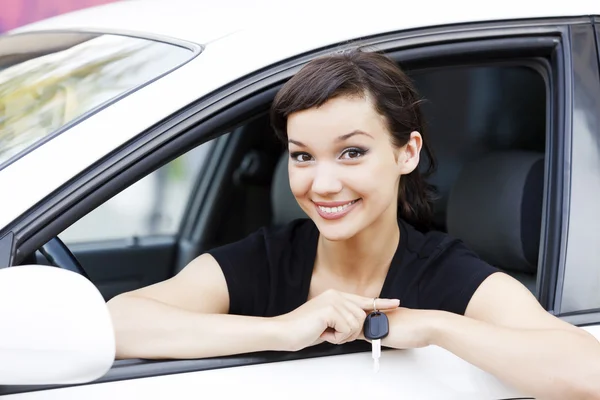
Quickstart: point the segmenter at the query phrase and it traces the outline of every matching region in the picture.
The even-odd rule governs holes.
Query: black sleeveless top
[[[267,317],[284,314],[295,309],[307,301],[316,254],[319,231],[311,219],[298,219],[281,228],[262,228],[243,239],[208,251],[216,260],[222,269],[227,283],[230,299],[230,314]],[[444,233],[434,231],[423,234],[399,218],[400,240],[379,297],[399,299],[403,308],[442,310],[462,315],[476,289],[490,274],[500,271],[483,261],[460,241],[452,239]]]

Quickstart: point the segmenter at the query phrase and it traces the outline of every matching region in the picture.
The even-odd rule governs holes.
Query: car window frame
[[[190,51],[190,57],[183,62],[176,65],[172,68],[137,86],[131,88],[87,111],[63,125],[58,129],[38,140],[25,148],[21,151],[5,160],[0,163],[0,171],[39,148],[68,130],[124,98],[140,90],[158,80],[172,73],[198,57],[204,50],[204,46],[194,43],[178,39],[162,37],[157,35],[138,33],[123,30],[111,29],[102,30],[86,29],[53,29],[51,30],[43,30],[25,31],[5,34],[4,36],[9,37],[31,35],[56,34],[88,34],[121,36],[158,42],[174,46],[183,48]]]
[[[589,144],[600,142],[600,44],[598,40],[600,36],[600,27],[597,16],[593,18],[594,25],[572,27],[570,34],[573,49],[572,64],[573,85],[569,95],[573,98],[571,112],[573,117],[567,133],[572,143],[572,155],[567,162],[571,173],[569,208],[570,217],[569,222],[569,238],[564,269],[561,273],[560,287],[558,291],[560,304],[559,315],[569,322],[581,325],[591,325],[600,324],[600,301],[595,290],[581,283],[588,282],[597,282],[600,277],[600,268],[589,268],[600,264],[600,253],[587,251],[591,248],[597,248],[600,234],[589,228],[589,221],[600,217],[600,209],[592,206],[591,215],[589,208],[581,208],[586,198],[595,198],[600,195],[599,188],[588,185],[590,174],[585,164],[586,160],[597,160],[600,156],[600,147]],[[595,169],[595,180],[600,179],[600,173]],[[574,126],[578,127],[576,133]]]
[[[231,130],[271,100],[283,81],[292,76],[304,63],[321,54],[331,52],[329,48],[295,58],[252,76],[243,82],[239,82],[210,98],[192,105],[178,116],[179,123],[166,130],[160,125],[142,135],[135,148],[127,147],[113,153],[111,157],[96,167],[101,171],[117,159],[120,167],[119,177],[108,181],[109,175],[100,173],[84,188],[77,186],[78,180],[86,178],[82,176],[57,191],[60,207],[42,206],[12,224],[9,229],[14,232],[18,248],[23,254],[34,249],[62,230],[86,209],[107,199],[113,194],[146,174],[166,159],[173,159],[195,146]],[[407,54],[417,46],[441,44],[450,48],[456,44],[452,42],[476,39],[484,41],[498,35],[508,46],[512,39],[530,36],[532,42],[538,41],[541,36],[557,39],[561,44],[567,37],[569,23],[580,24],[590,20],[566,18],[562,20],[508,21],[415,30],[372,37],[366,44],[388,52],[397,49],[398,55]],[[318,356],[325,356],[355,351],[370,351],[369,346],[356,350],[355,344],[351,343],[320,353],[320,349],[309,349],[295,353],[283,353],[271,352],[264,354],[243,355],[206,360],[187,360],[159,361],[127,360],[117,361],[109,373],[95,383],[138,378],[166,374],[280,361]],[[22,387],[0,387],[0,395],[40,389]],[[567,51],[561,47],[562,55]]]

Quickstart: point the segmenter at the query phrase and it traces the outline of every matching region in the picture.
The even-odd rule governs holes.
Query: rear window
[[[38,33],[0,37],[0,169],[31,146],[49,137],[66,125],[73,122],[106,103],[164,74],[185,62],[194,56],[194,52],[186,48],[162,42],[119,35],[76,33]]]

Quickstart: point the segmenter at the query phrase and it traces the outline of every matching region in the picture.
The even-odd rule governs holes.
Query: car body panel
[[[219,368],[194,372],[167,374],[156,373],[155,376],[34,391],[2,396],[6,400],[60,400],[68,398],[82,398],[93,400],[143,398],[149,400],[169,398],[186,399],[197,399],[201,394],[216,393],[223,398],[242,398],[259,394],[262,399],[279,399],[283,396],[290,399],[302,399],[331,396],[346,398],[387,397],[396,393],[403,398],[473,400],[492,399],[527,398],[527,394],[504,384],[495,377],[437,346],[430,346],[425,348],[408,350],[386,350],[382,352],[381,367],[378,373],[373,373],[373,363],[370,352],[366,352],[242,366]],[[600,326],[582,327],[600,341]],[[155,364],[148,366],[156,371],[161,369]]]
[[[307,0],[292,7],[287,3],[275,0],[237,0],[215,1],[173,0],[166,2],[159,0],[134,0],[103,5],[62,15],[24,26],[10,32],[21,32],[35,30],[89,29],[102,31],[127,30],[135,34],[149,34],[206,44],[235,32],[266,28],[270,30],[273,37],[295,33],[304,39],[318,37],[322,46],[335,42],[342,36],[345,40],[396,30],[403,30],[452,24],[534,18],[568,17],[595,14],[600,14],[600,5],[585,1],[530,3],[515,0],[487,3],[474,3],[464,0],[452,3],[440,2],[432,13],[432,4],[427,2],[414,2],[408,8],[393,0],[378,0],[365,7],[365,3],[354,0],[346,2]],[[302,45],[302,41],[286,43],[291,48]],[[266,41],[255,42],[255,47],[270,43]]]
[[[218,393],[220,398],[229,399],[258,395],[263,399],[279,399],[283,397],[293,399],[323,398],[333,396],[337,398],[386,398],[395,393],[403,398],[434,399],[481,399],[484,392],[487,398],[507,398],[519,396],[519,392],[504,385],[492,376],[437,347],[429,347],[424,349],[383,351],[380,370],[376,375],[373,371],[373,361],[369,352],[219,369],[89,385],[7,396],[6,399],[18,398],[25,400],[44,399],[85,398],[91,400],[142,398],[150,400],[168,398],[187,399],[196,399],[203,393]]]
[[[5,396],[6,400],[15,399],[23,400],[81,398],[92,400],[142,398],[149,400],[169,398],[186,399],[196,399],[203,393],[218,393],[221,398],[242,398],[259,394],[262,399],[279,399],[283,396],[290,399],[302,399],[335,396],[341,398],[386,398],[393,394],[412,399],[502,399],[521,397],[527,395],[502,383],[498,379],[437,346],[430,346],[422,349],[404,350],[386,350],[382,352],[381,367],[378,373],[373,373],[373,361],[369,352],[313,358],[307,359],[209,370],[87,385]],[[584,328],[600,339],[600,326]]]

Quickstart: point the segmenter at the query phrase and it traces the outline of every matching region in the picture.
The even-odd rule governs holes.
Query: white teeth
[[[352,201],[342,206],[333,207],[329,207],[319,206],[319,209],[324,212],[327,213],[337,213],[342,211],[354,203],[356,202],[354,201]]]

